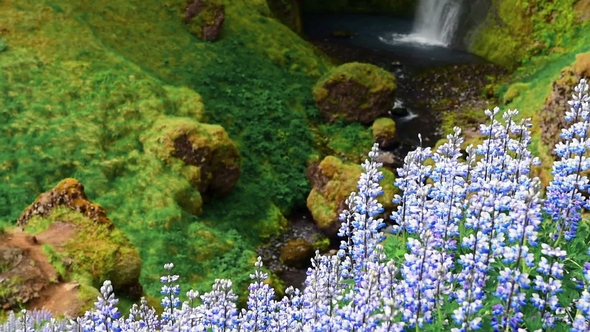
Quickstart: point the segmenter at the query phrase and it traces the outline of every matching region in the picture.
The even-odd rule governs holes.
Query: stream
[[[445,47],[443,43],[423,38],[412,33],[413,22],[381,15],[357,14],[303,14],[304,31],[309,42],[332,58],[336,64],[351,62],[362,62],[374,64],[389,71],[395,76],[398,89],[396,95],[396,104],[390,115],[396,121],[398,138],[400,143],[392,152],[398,161],[402,160],[407,153],[420,145],[433,147],[443,135],[440,128],[442,116],[446,112],[458,112],[471,109],[482,111],[489,107],[489,97],[482,93],[490,79],[500,78],[507,74],[506,70],[472,54]],[[286,287],[291,286],[300,288],[306,277],[306,269],[297,269],[284,266],[279,259],[281,246],[292,238],[311,238],[320,231],[315,225],[310,212],[305,209],[295,212],[289,216],[289,229],[280,238],[274,239],[268,245],[258,248],[258,254],[263,258],[265,265],[282,280]],[[337,249],[340,239],[331,239],[331,249]],[[473,128],[462,128],[469,132],[476,132],[478,123],[473,123]],[[422,137],[422,143],[418,138],[419,133]]]

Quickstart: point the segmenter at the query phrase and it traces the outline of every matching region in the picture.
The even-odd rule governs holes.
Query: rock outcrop
[[[30,219],[34,216],[46,217],[55,207],[62,205],[82,214],[97,223],[107,225],[111,230],[114,226],[106,215],[106,211],[99,205],[89,201],[84,191],[84,186],[74,178],[68,178],[63,180],[55,187],[49,191],[40,195],[21,215],[17,220],[18,227],[24,228]]]
[[[354,62],[345,64],[335,68],[319,79],[313,89],[313,97],[324,118],[329,122],[334,122],[340,119],[344,119],[348,122],[358,122],[370,125],[376,118],[387,116],[389,111],[393,108],[395,101],[395,92],[397,88],[394,76],[387,71],[374,65]]]
[[[281,249],[280,259],[283,264],[290,267],[299,268],[303,268],[309,265],[311,259],[314,255],[314,249],[312,244],[308,242],[304,239],[292,239],[287,242]]]
[[[312,214],[314,220],[320,229],[328,236],[335,239],[341,224],[339,220],[339,216],[342,211],[348,208],[345,201],[353,191],[359,191],[356,187],[362,170],[361,165],[344,163],[339,159],[333,156],[328,156],[319,163],[315,163],[310,165],[307,170],[307,178],[311,181],[312,189],[307,199],[307,206]],[[394,175],[389,171],[382,168],[383,178],[380,183],[384,190],[384,194],[377,199],[383,206],[386,214],[394,209],[394,205],[392,202],[393,196],[400,191],[393,185],[394,181]]]
[[[201,39],[207,41],[214,41],[219,39],[225,18],[225,7],[222,0],[194,0],[186,7],[184,19],[189,28],[189,31]]]
[[[123,294],[136,301],[143,293],[143,288],[139,281],[141,270],[141,260],[139,253],[126,237],[110,222],[104,209],[87,200],[83,185],[74,179],[64,179],[53,189],[41,195],[18,219],[20,228],[10,229],[0,234],[0,308],[7,309],[24,306],[28,309],[44,307],[55,315],[77,316],[89,309],[99,293],[98,288],[104,280],[111,279],[113,287],[118,294]]]

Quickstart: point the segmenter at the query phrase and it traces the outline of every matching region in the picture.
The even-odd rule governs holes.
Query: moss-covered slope
[[[106,209],[111,219],[131,240],[140,251],[143,264],[141,280],[150,295],[158,295],[158,277],[165,262],[174,262],[184,286],[198,282],[201,289],[215,278],[241,275],[250,270],[254,246],[263,238],[278,232],[284,224],[281,214],[304,202],[309,189],[305,176],[306,160],[312,151],[306,116],[314,107],[310,92],[315,79],[328,70],[328,64],[290,30],[262,13],[250,1],[226,0],[224,26],[220,40],[214,43],[202,41],[190,34],[182,21],[184,1],[129,0],[81,1],[68,0],[46,1],[22,1],[0,3],[0,39],[5,38],[7,46],[0,55],[0,221],[10,224],[41,193],[67,177],[74,177],[85,184],[88,196]],[[241,179],[231,193],[223,198],[213,198],[204,204],[203,214],[197,217],[181,202],[198,198],[196,190],[187,179],[157,157],[145,153],[140,138],[155,126],[157,121],[169,117],[183,117],[223,126],[241,153]],[[248,281],[247,276],[235,280],[240,288]]]
[[[469,30],[459,43],[463,43],[468,50],[492,62],[514,69],[520,64],[527,61],[536,55],[547,55],[555,53],[562,53],[575,42],[576,38],[584,35],[584,31],[589,25],[590,6],[583,4],[588,1],[578,0],[480,0],[473,2],[486,3],[488,5],[470,5],[473,11],[480,11],[484,8],[488,8],[486,18],[481,21],[475,21],[463,29]],[[474,16],[477,12],[472,12],[468,14]]]

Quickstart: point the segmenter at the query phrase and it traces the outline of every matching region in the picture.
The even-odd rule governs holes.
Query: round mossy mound
[[[160,118],[152,128],[141,137],[146,153],[154,156],[166,163],[176,172],[186,178],[202,195],[208,193],[216,195],[223,195],[229,193],[238,181],[240,173],[240,158],[236,146],[230,139],[223,127],[216,125],[205,124],[197,122],[189,118],[179,118],[168,117]]]
[[[390,118],[377,118],[373,124],[372,129],[373,136],[374,140],[378,143],[381,149],[388,149],[393,147],[397,142],[397,133],[396,124],[394,120]]]
[[[324,118],[331,123],[339,119],[344,119],[348,122],[360,122],[364,124],[371,124],[376,118],[387,116],[389,111],[393,108],[395,101],[396,82],[394,76],[387,71],[375,65],[355,62],[345,64],[332,69],[328,73],[318,80],[313,89],[313,97]]]

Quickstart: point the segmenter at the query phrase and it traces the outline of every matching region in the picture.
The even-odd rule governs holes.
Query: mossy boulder
[[[334,12],[363,13],[386,14],[399,17],[410,18],[413,16],[415,7],[417,2],[416,0],[302,0],[304,12]]]
[[[140,138],[143,144],[146,153],[157,157],[186,179],[202,195],[224,195],[230,192],[238,181],[240,173],[240,157],[236,146],[230,139],[223,127],[218,125],[204,124],[188,118],[163,117],[156,121],[153,127]]]
[[[306,174],[312,185],[312,189],[307,199],[307,206],[311,213],[318,227],[328,236],[332,238],[336,237],[341,224],[339,220],[339,216],[342,211],[348,208],[345,201],[353,191],[358,191],[357,186],[358,180],[363,170],[360,165],[349,163],[345,163],[336,157],[332,156],[327,156],[319,163],[312,163],[308,168]],[[380,170],[384,177],[379,184],[384,188],[384,194],[377,199],[383,205],[385,215],[395,207],[392,202],[393,196],[400,191],[393,185],[394,181],[394,175],[388,170],[381,168]]]
[[[111,280],[115,291],[125,294],[134,299],[138,299],[142,294],[142,287],[139,281],[141,270],[141,259],[138,251],[121,231],[107,224],[99,224],[82,212],[74,210],[66,206],[57,206],[45,214],[37,214],[31,217],[24,228],[25,232],[32,234],[32,241],[37,245],[43,245],[43,251],[58,273],[60,280],[77,283],[98,289],[104,280]]]
[[[397,142],[397,135],[396,124],[394,120],[388,117],[386,118],[379,118],[375,120],[372,127],[372,131],[374,139],[379,145],[380,148],[385,150],[393,148]]]
[[[225,8],[223,0],[194,0],[186,7],[184,20],[187,25],[190,32],[201,39],[207,41],[214,41],[219,39],[225,18]]]
[[[299,268],[304,268],[310,264],[310,260],[314,255],[314,250],[313,245],[308,242],[304,239],[290,239],[281,249],[280,259],[283,264],[290,267]]]
[[[332,69],[328,73],[318,80],[313,89],[313,97],[324,118],[331,123],[339,119],[344,119],[349,122],[359,122],[365,124],[370,124],[377,118],[386,116],[395,104],[396,82],[394,76],[387,71],[374,65],[354,62],[345,64]]]

